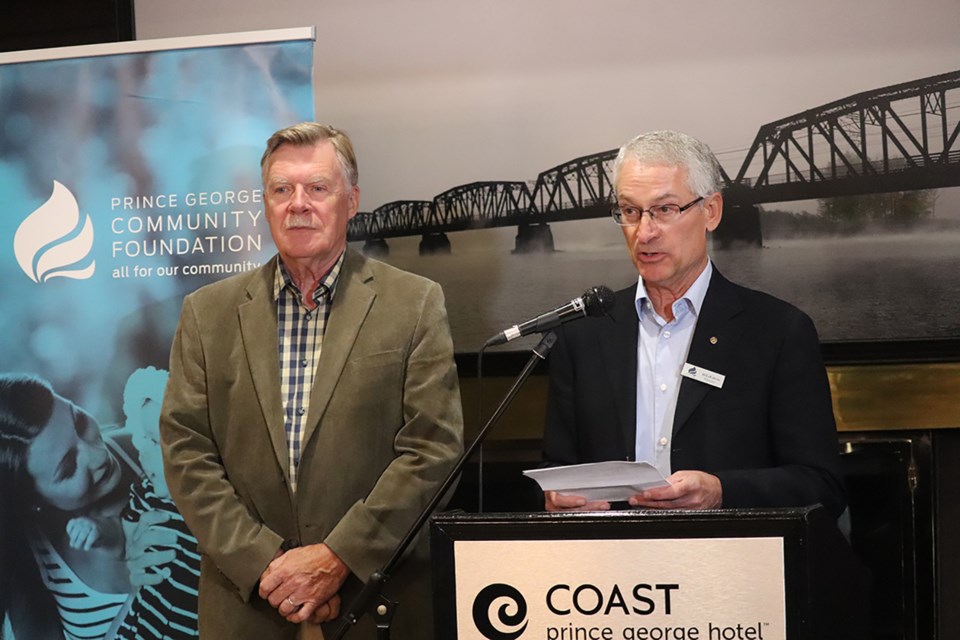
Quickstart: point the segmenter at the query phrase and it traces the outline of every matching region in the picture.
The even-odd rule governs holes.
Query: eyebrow
[[[668,192],[652,198],[651,202],[655,204],[661,204],[668,200],[680,200],[680,196],[671,192]],[[619,202],[621,198],[627,202],[633,202],[632,198],[626,197],[622,197],[620,193],[616,195]],[[635,206],[640,206],[638,205],[632,205]]]
[[[303,184],[328,183],[334,181],[329,176],[319,175],[320,174],[311,176],[301,183]],[[293,181],[284,177],[272,176],[267,179],[267,185],[282,184],[291,184],[295,181]]]

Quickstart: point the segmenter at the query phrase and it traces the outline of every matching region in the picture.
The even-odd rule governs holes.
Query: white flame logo
[[[88,279],[94,274],[96,263],[95,259],[87,266],[79,268],[74,266],[89,255],[93,246],[94,232],[90,216],[85,214],[79,234],[66,240],[81,224],[79,206],[73,194],[61,183],[54,181],[53,192],[50,198],[19,225],[14,238],[14,252],[21,269],[35,282],[44,282],[57,276],[74,279]]]

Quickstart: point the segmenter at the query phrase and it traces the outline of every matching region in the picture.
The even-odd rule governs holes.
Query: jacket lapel
[[[701,310],[691,342],[686,363],[721,374],[726,374],[726,365],[742,330],[742,325],[734,318],[743,310],[736,291],[729,281],[715,268]],[[708,384],[682,376],[673,425],[673,436],[684,426],[699,404],[710,390],[718,391]]]
[[[600,351],[604,360],[609,377],[608,385],[613,397],[613,405],[616,409],[620,432],[625,454],[633,458],[636,446],[636,393],[638,320],[635,307],[636,285],[617,292],[616,303],[610,314],[613,320],[608,329],[612,335],[612,339],[599,339]]]
[[[273,297],[273,286],[278,258],[274,258],[258,271],[248,284],[247,289],[248,300],[240,305],[238,310],[242,340],[252,381],[278,462],[285,476],[288,476],[288,456],[280,387],[277,341],[277,312]]]
[[[376,297],[376,291],[370,286],[373,276],[362,256],[348,248],[345,257],[323,339],[321,354],[310,399],[308,419],[304,427],[303,444],[307,443],[316,429],[336,387],[363,323]]]

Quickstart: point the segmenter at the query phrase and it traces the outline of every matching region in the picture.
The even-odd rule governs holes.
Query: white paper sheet
[[[524,470],[524,474],[538,482],[542,490],[582,496],[590,501],[623,501],[644,490],[669,484],[656,468],[646,462],[616,461]]]

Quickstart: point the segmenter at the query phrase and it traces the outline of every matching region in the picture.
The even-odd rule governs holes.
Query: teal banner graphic
[[[259,266],[275,253],[264,214],[258,162],[266,139],[278,128],[313,118],[313,30],[291,29],[0,55],[0,301],[0,640],[155,638],[197,638],[198,546],[171,502],[163,478],[158,439],[158,418],[171,342],[183,296],[203,284]]]

